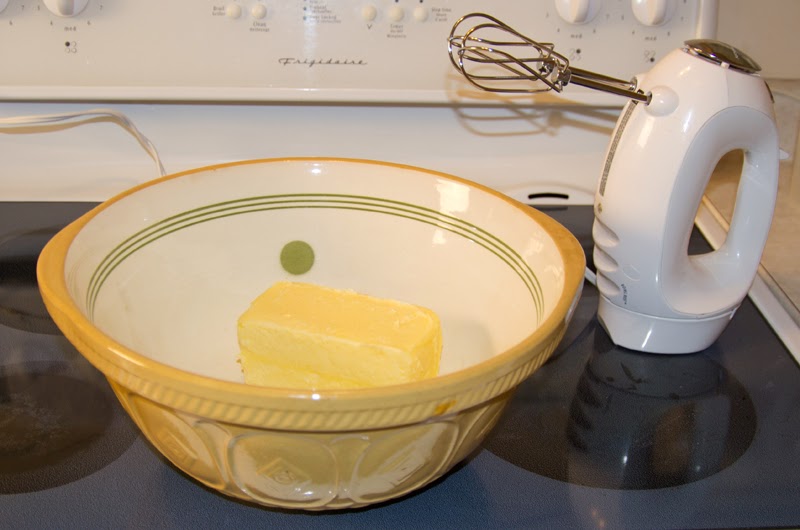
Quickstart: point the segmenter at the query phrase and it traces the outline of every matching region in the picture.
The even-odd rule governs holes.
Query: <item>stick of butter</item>
[[[246,383],[266,386],[311,389],[335,389],[358,388],[398,384],[435,376],[438,372],[442,347],[441,326],[438,316],[431,310],[411,304],[368,296],[348,290],[341,290],[304,283],[283,281],[275,284],[254,300],[238,321],[240,359]]]

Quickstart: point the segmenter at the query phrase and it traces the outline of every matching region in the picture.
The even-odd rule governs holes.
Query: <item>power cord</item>
[[[78,125],[98,117],[109,118],[132,134],[146,151],[156,164],[160,175],[165,175],[166,173],[157,150],[153,143],[145,136],[125,114],[116,110],[107,108],[96,108],[82,111],[9,117],[0,118],[0,127],[12,127],[46,125],[62,122],[73,122]]]

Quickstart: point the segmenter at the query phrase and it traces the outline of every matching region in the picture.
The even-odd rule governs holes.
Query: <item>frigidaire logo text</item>
[[[310,67],[319,66],[366,66],[367,62],[362,59],[350,59],[342,58],[338,59],[334,58],[318,59],[287,57],[277,59],[280,65],[284,66],[297,65]]]

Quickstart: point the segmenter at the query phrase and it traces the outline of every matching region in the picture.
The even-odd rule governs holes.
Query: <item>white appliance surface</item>
[[[715,26],[716,2],[644,2],[650,10],[627,0],[556,2],[475,1],[305,0],[295,2],[271,0],[137,2],[93,0],[73,3],[10,0],[0,14],[0,72],[0,117],[110,107],[125,113],[158,148],[168,172],[237,159],[291,156],[338,156],[386,160],[428,167],[486,183],[521,199],[532,193],[565,193],[571,202],[590,203],[603,154],[622,99],[572,85],[564,93],[501,97],[472,88],[449,64],[446,40],[455,21],[468,12],[486,10],[541,41],[550,41],[577,66],[629,79],[689,38],[710,36]],[[131,135],[109,120],[94,117],[88,124],[0,128],[0,195],[6,200],[99,200],[156,175],[150,160]]]

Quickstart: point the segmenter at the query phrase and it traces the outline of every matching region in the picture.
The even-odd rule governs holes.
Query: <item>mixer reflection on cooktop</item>
[[[458,468],[424,490],[387,504],[360,510],[311,514],[272,510],[229,499],[194,482],[166,462],[146,442],[119,405],[105,380],[57,331],[45,312],[36,287],[35,264],[38,252],[52,234],[92,205],[73,203],[5,203],[0,205],[0,518],[7,527],[145,527],[150,528],[279,525],[286,528],[369,527],[636,527],[771,527],[800,525],[800,487],[796,484],[800,465],[800,369],[750,302],[746,300],[720,339],[705,351],[691,355],[667,356],[637,353],[614,346],[596,320],[597,291],[588,283],[567,334],[551,360],[520,386],[508,410],[481,449]],[[591,206],[546,210],[579,237],[591,262]],[[690,246],[695,253],[708,248],[697,235]]]

